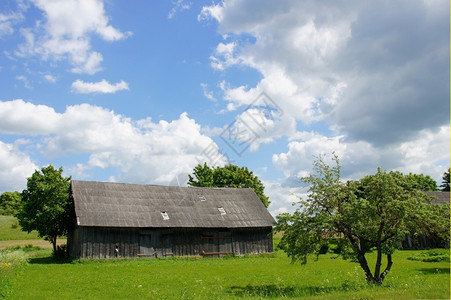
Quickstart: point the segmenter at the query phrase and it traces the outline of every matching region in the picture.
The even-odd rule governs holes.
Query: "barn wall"
[[[272,227],[266,227],[264,228],[254,228],[232,229],[232,243],[233,251],[235,255],[255,254],[266,253],[273,253]]]
[[[116,257],[115,249],[117,244],[119,257],[136,257],[139,250],[138,229],[114,228],[88,227],[79,227],[70,234],[71,243],[69,243],[69,254],[74,257],[98,258],[112,258]]]
[[[115,247],[118,246],[118,257],[158,257],[203,255],[209,257],[218,257],[230,254],[240,255],[249,254],[269,253],[273,252],[272,231],[271,227],[262,228],[236,229],[216,228],[212,229],[188,228],[152,228],[148,229],[128,228],[77,227],[68,237],[68,244],[69,254],[74,257],[97,258],[116,258]]]

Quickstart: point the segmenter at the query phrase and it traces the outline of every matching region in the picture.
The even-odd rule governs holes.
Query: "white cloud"
[[[204,83],[202,83],[200,84],[203,92],[203,95],[208,99],[212,101],[216,101],[216,97],[215,99],[213,91],[209,90],[208,88],[208,84]]]
[[[213,19],[217,21],[220,34],[227,36],[227,41],[218,44],[211,58],[212,68],[224,70],[233,65],[243,65],[256,69],[263,77],[254,87],[245,86],[231,87],[224,83],[224,99],[229,102],[228,108],[232,110],[242,105],[247,105],[252,96],[263,91],[272,96],[287,113],[285,117],[293,117],[298,123],[310,125],[325,119],[333,129],[345,135],[347,139],[366,141],[376,146],[393,145],[413,139],[419,130],[434,128],[449,123],[449,35],[449,1],[436,1],[364,2],[358,1],[344,2],[292,1],[242,1],[234,0],[203,7],[198,20]],[[254,37],[250,44],[248,36]]]
[[[230,43],[225,44],[223,43],[219,43],[216,48],[214,56],[210,56],[210,59],[212,68],[219,70],[223,70],[232,65],[240,63],[239,62],[239,58],[235,56],[236,43],[232,42]]]
[[[27,77],[23,75],[18,75],[20,76],[16,76],[16,79],[23,82],[24,87],[28,89],[31,89],[32,87],[29,82],[29,81]]]
[[[108,24],[109,20],[105,13],[103,2],[99,0],[88,1],[82,0],[34,0],[33,4],[44,12],[45,22],[38,22],[35,28],[22,29],[22,34],[25,38],[26,42],[20,46],[17,54],[23,56],[35,54],[41,55],[43,59],[59,60],[68,58],[73,67],[72,71],[76,73],[86,73],[91,74],[95,73],[101,69],[100,64],[103,59],[101,54],[91,49],[90,37],[94,33],[106,41],[116,41],[127,37],[131,33],[124,33]]]
[[[124,182],[166,184],[170,183],[181,174],[187,174],[198,164],[206,161],[211,165],[215,162],[221,164],[225,164],[225,158],[218,152],[218,148],[212,139],[201,133],[201,127],[185,113],[181,114],[179,118],[170,122],[164,120],[154,123],[150,118],[136,121],[104,108],[87,104],[68,106],[63,113],[56,113],[53,108],[42,105],[36,105],[19,100],[0,102],[0,132],[5,134],[38,135],[39,143],[39,149],[45,157],[58,157],[70,154],[89,154],[88,160],[66,168],[73,171],[80,176],[87,177],[94,169],[111,168],[117,171],[110,179]]]
[[[442,180],[441,176],[450,165],[450,140],[450,127],[449,126],[443,126],[435,130],[430,130],[428,129],[420,131],[416,139],[403,143],[397,147],[396,152],[401,153],[402,159],[400,163],[399,170],[408,173],[414,173],[431,175],[440,185]]]
[[[425,130],[420,132],[414,140],[383,149],[377,148],[366,142],[348,142],[343,136],[329,137],[313,132],[301,132],[297,134],[296,141],[289,142],[287,153],[274,154],[272,159],[275,167],[283,172],[287,177],[292,176],[298,177],[307,176],[312,170],[312,161],[319,155],[326,155],[326,158],[330,158],[331,153],[335,152],[339,157],[342,165],[342,178],[347,179],[359,179],[369,174],[374,174],[378,167],[388,170],[397,170],[407,173],[415,173],[429,175],[440,183],[443,172],[448,168],[450,148],[449,142],[450,126],[444,126],[434,130]]]
[[[53,108],[43,105],[37,105],[18,99],[19,100],[7,101],[0,101],[0,132],[7,134],[32,135],[51,134],[54,130],[54,128],[58,126],[61,116],[55,112]]]
[[[216,5],[207,6],[203,7],[201,12],[198,16],[198,21],[204,21],[212,18],[218,20],[219,22],[222,21],[223,16],[222,15],[222,7],[220,4],[216,4]]]
[[[55,83],[57,79],[55,76],[49,74],[45,74],[47,75],[44,75],[44,77],[47,81],[51,83]]]
[[[85,93],[83,94],[92,93],[115,93],[122,90],[129,90],[128,84],[123,80],[117,83],[113,84],[110,83],[104,79],[99,82],[92,83],[79,80],[73,81],[71,88],[73,92],[78,93]]]
[[[268,196],[271,203],[268,209],[273,217],[275,217],[279,214],[283,213],[288,212],[292,213],[297,207],[292,204],[299,201],[301,197],[305,197],[307,190],[300,180],[296,179],[292,179],[293,182],[288,185],[287,182],[267,181],[263,182],[265,187],[265,194]]]
[[[191,8],[192,4],[191,2],[189,3],[185,3],[184,0],[177,0],[176,2],[172,1],[173,7],[168,14],[168,19],[172,19],[178,12],[181,12],[185,10],[189,10]]]
[[[23,20],[23,16],[21,13],[17,12],[15,13],[10,13],[8,14],[0,13],[0,37],[13,34],[14,32],[14,28],[13,26],[20,21]]]
[[[0,193],[7,191],[22,191],[26,186],[26,178],[31,176],[34,171],[39,167],[33,163],[28,155],[20,151],[17,146],[0,141]]]

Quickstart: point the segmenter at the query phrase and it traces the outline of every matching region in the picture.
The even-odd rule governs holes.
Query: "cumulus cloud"
[[[139,183],[167,184],[172,182],[182,174],[188,174],[197,164],[207,161],[210,165],[217,164],[224,164],[226,159],[219,151],[219,149],[211,138],[201,133],[201,127],[185,113],[181,114],[178,119],[168,122],[163,120],[155,123],[149,118],[136,121],[104,108],[87,104],[68,106],[63,113],[56,112],[53,108],[43,105],[37,105],[21,100],[0,102],[0,133],[8,134],[35,135],[38,140],[39,149],[44,156],[51,157],[60,157],[69,154],[88,154],[88,160],[67,168],[82,177],[88,177],[89,173],[97,169],[113,168],[118,172],[111,175],[110,180]]]
[[[450,126],[443,126],[436,130],[424,130],[419,133],[416,139],[410,141],[382,149],[375,147],[366,141],[349,142],[341,136],[330,137],[314,132],[298,132],[295,140],[288,143],[288,151],[284,153],[274,154],[272,160],[275,167],[284,172],[286,176],[302,177],[309,175],[312,171],[312,161],[319,155],[324,155],[327,160],[334,151],[339,157],[342,167],[342,178],[347,179],[359,179],[366,175],[375,173],[378,167],[388,170],[397,170],[407,173],[421,173],[433,176],[436,181],[441,182],[441,176],[448,167],[450,147],[449,142]]]
[[[292,205],[300,200],[300,198],[306,196],[306,189],[298,179],[295,184],[291,186],[287,186],[286,182],[277,182],[267,181],[263,182],[265,186],[265,193],[270,199],[271,203],[268,209],[273,217],[286,212],[293,212],[296,207]]]
[[[71,87],[72,92],[85,94],[92,93],[102,93],[107,94],[115,93],[122,90],[129,90],[128,84],[123,80],[117,83],[113,84],[110,83],[104,79],[99,82],[86,82],[79,80],[74,81]]]
[[[90,39],[92,34],[95,34],[104,40],[109,41],[115,41],[126,38],[131,33],[123,33],[109,24],[109,19],[106,14],[101,0],[88,1],[78,0],[35,0],[31,2],[44,12],[45,22],[36,22],[36,28],[23,28],[21,31],[25,39],[25,43],[21,45],[17,54],[23,56],[37,54],[41,56],[45,60],[49,59],[54,60],[68,59],[73,67],[71,72],[93,74],[101,69],[100,64],[103,59],[102,54],[91,49],[91,44]]]
[[[284,118],[294,118],[298,123],[306,125],[322,121],[351,141],[365,141],[376,147],[389,146],[416,139],[417,132],[428,128],[433,130],[449,122],[449,28],[449,1],[428,1],[369,2],[353,1],[345,3],[341,2],[287,1],[226,1],[202,8],[198,20],[214,19],[218,22],[219,33],[227,36],[227,41],[218,44],[211,58],[212,68],[224,70],[233,65],[244,65],[258,70],[263,78],[253,87],[242,86],[234,87],[224,84],[224,99],[230,103],[228,109],[235,109],[241,105],[247,105],[252,96],[265,90],[287,113]],[[249,43],[248,35],[254,38],[255,42]]]
[[[21,99],[9,101],[0,101],[0,132],[7,134],[30,135],[43,135],[52,133],[55,127],[57,127],[60,121],[60,115],[56,113],[53,108],[43,105],[35,105],[29,102],[26,102]]]
[[[26,186],[26,178],[32,175],[32,173],[39,167],[33,163],[28,155],[18,149],[18,146],[11,144],[0,142],[0,193],[8,191],[22,191]]]

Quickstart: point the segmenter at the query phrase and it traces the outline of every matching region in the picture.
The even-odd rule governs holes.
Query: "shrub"
[[[324,254],[328,253],[329,249],[329,244],[327,243],[323,244],[322,244],[319,251],[319,254]]]
[[[12,230],[13,229],[17,229],[19,226],[18,221],[16,218],[12,224],[11,225]]]
[[[56,259],[65,259],[69,257],[67,250],[67,245],[63,244],[64,245],[58,245],[56,249],[57,250],[53,252],[53,257]]]
[[[4,250],[0,250],[0,263],[2,264],[9,265],[12,267],[21,266],[25,265],[28,261],[28,257],[26,253],[22,250],[21,251],[20,246],[17,247],[19,248],[15,247],[8,248]]]
[[[28,256],[24,251],[20,249],[20,246],[12,247],[0,251],[0,298],[6,298],[10,294],[11,290],[11,277],[16,273],[18,269],[27,264],[28,260]]]
[[[449,250],[445,249],[432,249],[430,250],[424,251],[418,254],[408,257],[409,260],[421,261],[426,262],[450,262],[450,254]]]

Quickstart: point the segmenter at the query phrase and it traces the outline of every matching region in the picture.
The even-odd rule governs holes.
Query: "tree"
[[[67,235],[70,229],[75,223],[74,207],[72,202],[69,197],[70,181],[71,177],[62,177],[63,170],[61,166],[57,171],[51,164],[47,167],[43,167],[40,172],[36,170],[27,180],[27,188],[22,193],[22,207],[17,216],[20,225],[24,231],[30,232],[33,230],[37,230],[39,236],[52,243],[54,252],[56,254],[56,247],[57,237]]]
[[[17,214],[21,207],[21,195],[19,192],[15,191],[16,192],[4,192],[0,197],[0,215],[10,215],[12,216]]]
[[[264,193],[264,185],[252,171],[249,171],[247,167],[240,167],[230,164],[223,167],[219,167],[213,168],[204,163],[204,165],[197,165],[193,170],[193,175],[188,175],[189,177],[188,184],[192,186],[211,187],[222,187],[245,188],[252,188],[265,206],[268,207],[270,203],[269,198]]]
[[[419,232],[427,225],[426,219],[433,217],[434,211],[428,203],[429,199],[427,195],[415,189],[405,188],[413,185],[408,176],[404,176],[399,172],[386,172],[379,169],[376,174],[367,176],[358,181],[350,181],[343,183],[340,179],[340,166],[338,157],[334,155],[333,159],[334,163],[332,167],[326,164],[321,156],[313,163],[316,173],[301,179],[309,185],[309,194],[306,200],[300,202],[300,207],[292,214],[284,213],[277,217],[276,231],[284,233],[278,246],[284,250],[293,261],[300,260],[304,265],[307,261],[307,255],[312,254],[318,255],[322,246],[334,239],[338,241],[340,251],[344,258],[351,258],[358,262],[365,274],[367,283],[380,285],[389,272],[393,264],[392,255],[397,246],[397,242],[401,240],[408,234]],[[365,255],[374,248],[376,252],[376,260],[374,272],[371,271]],[[382,270],[382,258],[384,254],[387,259],[386,268]]]
[[[407,179],[412,182],[412,188],[414,189],[418,189],[424,191],[437,191],[437,183],[432,177],[428,175],[418,174],[414,174],[410,173],[409,175],[405,175],[409,178]]]
[[[448,168],[448,169],[443,175],[442,179],[442,184],[440,186],[442,191],[450,191],[450,168]]]

